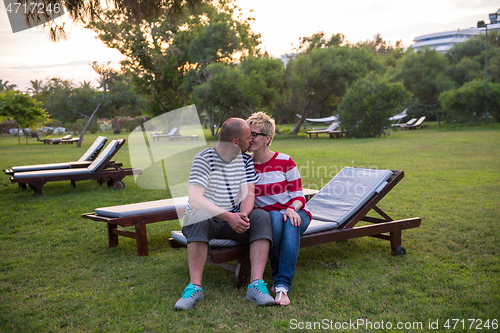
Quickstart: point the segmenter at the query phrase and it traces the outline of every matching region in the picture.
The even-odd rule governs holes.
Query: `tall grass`
[[[372,237],[305,248],[301,250],[290,297],[293,303],[287,307],[260,308],[244,299],[245,291],[232,289],[232,274],[210,264],[205,267],[203,286],[206,301],[195,305],[191,312],[174,312],[173,306],[188,282],[187,256],[185,249],[172,249],[166,244],[171,231],[179,229],[178,220],[148,225],[150,257],[137,257],[134,240],[122,238],[118,247],[108,249],[105,224],[83,219],[79,216],[98,207],[161,199],[169,195],[167,191],[142,189],[135,184],[132,177],[125,177],[126,190],[116,191],[91,181],[78,182],[73,189],[68,182],[49,183],[43,187],[44,195],[38,197],[10,182],[7,176],[0,177],[0,332],[67,332],[230,331],[267,332],[304,328],[335,328],[335,323],[370,322],[372,326],[351,327],[342,331],[397,331],[396,323],[403,322],[403,331],[417,331],[420,322],[425,331],[438,320],[438,331],[454,331],[445,327],[446,320],[457,331],[468,330],[472,319],[482,320],[483,331],[496,331],[492,325],[494,319],[500,320],[499,228],[500,210],[500,131],[494,127],[439,129],[433,123],[430,129],[392,132],[389,136],[377,139],[310,139],[303,137],[275,140],[270,148],[292,155],[301,172],[304,187],[319,188],[344,166],[357,166],[405,170],[405,178],[379,204],[394,219],[420,216],[423,220],[420,228],[403,231],[403,244],[407,250],[407,256],[391,256],[389,243]],[[19,145],[16,138],[0,138],[0,167],[4,169],[16,165],[76,160],[97,136],[88,135],[84,147],[44,145],[34,142]],[[125,146],[114,159],[131,166]],[[269,266],[265,273],[266,282],[272,283]],[[108,138],[126,137],[107,134]]]

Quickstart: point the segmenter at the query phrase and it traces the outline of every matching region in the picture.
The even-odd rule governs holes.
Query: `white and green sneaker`
[[[177,310],[188,310],[192,309],[194,304],[199,301],[203,301],[204,299],[202,288],[200,289],[195,289],[194,285],[191,282],[185,289],[183,293],[181,298],[176,302],[174,309]]]
[[[246,299],[250,301],[255,302],[259,305],[266,306],[271,305],[275,305],[275,301],[269,293],[267,288],[267,284],[262,280],[258,280],[257,284],[249,284],[247,290],[246,295]]]

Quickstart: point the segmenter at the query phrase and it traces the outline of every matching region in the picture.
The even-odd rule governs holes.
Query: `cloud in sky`
[[[337,33],[343,33],[347,41],[355,43],[372,39],[379,32],[383,39],[393,44],[401,39],[404,46],[411,46],[415,37],[437,32],[469,28],[476,25],[478,20],[488,20],[488,13],[495,12],[500,6],[497,0],[381,0],[377,1],[369,0],[346,1],[316,0],[301,1],[295,0],[236,0],[236,5],[242,8],[243,15],[256,18],[252,26],[253,31],[261,34],[262,47],[275,57],[292,52],[292,44],[297,47],[300,37],[309,36],[323,30],[327,37]],[[69,40],[55,43],[49,41],[46,33],[41,33],[34,29],[28,31],[12,34],[5,9],[0,7],[0,79],[7,80],[24,90],[29,84],[29,80],[42,79],[49,77],[59,77],[63,79],[72,79],[76,82],[91,81],[98,77],[88,64],[95,60],[104,63],[111,60],[116,64],[124,58],[118,51],[106,48],[102,42],[96,39],[93,32],[78,26],[68,26]]]

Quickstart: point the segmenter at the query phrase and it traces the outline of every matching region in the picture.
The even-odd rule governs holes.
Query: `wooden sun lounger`
[[[407,125],[411,125],[417,121],[417,118],[413,118],[411,119],[407,122],[403,124],[393,124],[390,126],[395,127],[402,127]]]
[[[12,183],[18,183],[24,188],[28,185],[39,196],[42,192],[42,187],[48,182],[69,180],[74,188],[76,181],[87,180],[97,180],[101,186],[106,181],[108,186],[113,186],[114,189],[120,189],[124,188],[124,184],[121,180],[126,176],[136,174],[140,174],[141,170],[129,168],[122,169],[120,166],[110,163],[112,158],[125,143],[123,138],[118,140],[112,140],[95,161],[91,163],[88,167],[57,170],[47,170],[28,172],[24,172],[16,173],[10,178]]]
[[[77,161],[73,162],[57,163],[45,164],[33,165],[15,166],[9,169],[5,169],[4,172],[9,175],[12,175],[16,172],[25,172],[47,170],[61,169],[80,168],[88,167],[96,157],[97,157],[107,141],[107,137],[99,136],[89,148]]]
[[[174,136],[170,136],[169,139],[169,140],[173,141],[172,140],[191,139],[192,140],[196,139],[196,140],[200,137],[197,135],[189,135],[185,136],[177,135],[172,135]]]
[[[342,132],[338,130],[335,129],[339,127],[339,122],[333,122],[329,127],[324,130],[318,130],[306,131],[307,134],[309,134],[309,138],[313,137],[311,136],[315,134],[317,139],[319,134],[329,134],[330,138],[342,138]]]
[[[78,141],[80,139],[76,138],[72,138],[71,135],[68,135],[61,138],[51,138],[39,139],[38,137],[38,141],[40,141],[44,143],[44,145],[47,144],[51,144],[49,143],[56,144],[62,143],[65,144],[73,144],[73,143]]]
[[[156,139],[159,141],[162,137],[168,138],[175,135],[180,135],[179,133],[179,129],[176,127],[174,127],[170,132],[166,134],[164,133],[152,133],[153,141]]]
[[[387,180],[387,184],[380,192],[375,194],[357,211],[344,223],[336,229],[303,235],[301,239],[301,247],[305,247],[335,241],[366,236],[374,237],[389,241],[393,254],[405,254],[406,250],[401,245],[401,230],[419,227],[421,218],[415,218],[395,221],[379,208],[377,204],[404,176],[403,171],[392,171],[391,177]],[[108,243],[110,247],[118,246],[118,236],[122,236],[136,239],[138,256],[148,256],[146,224],[177,219],[184,214],[187,197],[170,199],[154,202],[120,206],[108,207],[129,212],[129,215],[104,216],[95,212],[80,215],[84,218],[106,223],[108,232]],[[249,276],[250,268],[248,245],[236,245],[232,247],[210,248],[207,262],[234,272],[234,286],[238,288],[244,286]],[[141,213],[142,209],[152,207],[141,207],[141,204],[151,204],[157,203],[158,210]],[[170,238],[169,245],[173,248],[185,247],[185,244]],[[304,194],[307,200],[311,199],[318,191],[304,189]],[[366,216],[372,209],[382,217],[378,218]],[[362,220],[373,224],[366,226],[354,226]],[[119,229],[118,226],[127,227],[135,227],[135,232]],[[228,264],[232,261],[239,261],[236,265]]]
[[[423,129],[429,126],[424,124],[423,123],[426,118],[426,116],[422,116],[422,117],[418,119],[418,121],[413,124],[400,126],[400,128],[409,129],[416,129],[419,127]]]

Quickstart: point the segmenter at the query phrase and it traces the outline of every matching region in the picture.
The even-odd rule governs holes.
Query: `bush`
[[[123,118],[119,118],[117,119],[119,128],[120,128],[128,132],[132,132],[134,129],[142,124],[147,120],[144,116],[138,116],[134,118],[130,117]]]
[[[411,94],[403,86],[401,82],[391,83],[385,78],[375,75],[369,74],[366,77],[356,81],[347,91],[339,108],[339,119],[347,137],[380,137],[391,123],[388,119],[397,112],[401,105],[411,98]]]
[[[452,89],[442,93],[439,98],[439,100],[443,108],[452,116],[455,121],[462,122],[479,121],[484,119],[485,103],[485,80],[476,79],[466,83],[461,87],[457,89]],[[488,112],[498,121],[500,121],[500,83],[492,83],[488,82]]]
[[[10,130],[13,129],[17,129],[18,127],[17,123],[14,121],[8,121],[7,119],[7,121],[0,123],[0,133],[3,134],[10,134]]]

